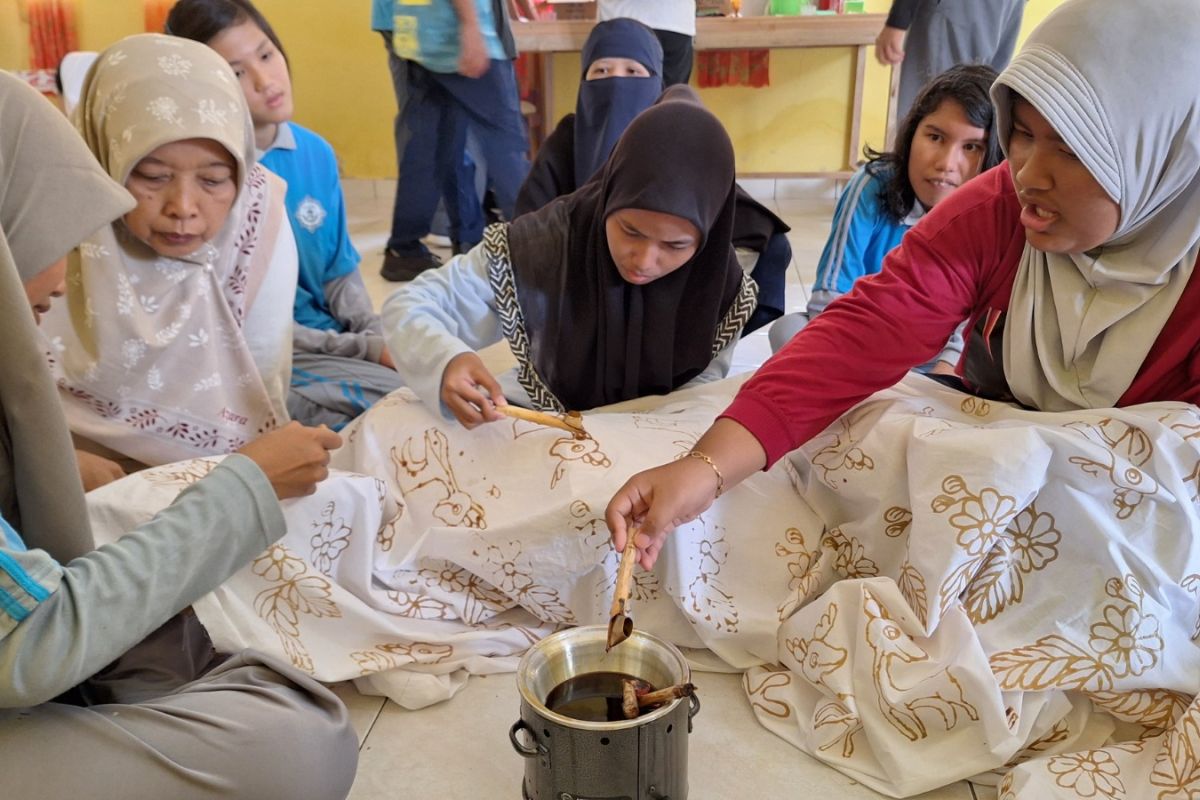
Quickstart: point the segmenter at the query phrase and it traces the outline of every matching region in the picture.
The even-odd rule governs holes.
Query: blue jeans
[[[464,156],[468,125],[477,133],[491,188],[504,215],[511,220],[517,193],[529,170],[527,136],[512,63],[506,60],[493,60],[488,71],[476,80],[456,73],[435,73],[411,61],[404,62],[407,69],[407,97],[402,110],[405,141],[399,164],[399,173],[389,248],[407,256],[427,252],[419,240],[427,234],[440,197],[445,197],[452,239],[471,246],[481,240],[484,218]]]

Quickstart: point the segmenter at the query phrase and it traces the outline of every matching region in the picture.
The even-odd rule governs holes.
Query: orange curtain
[[[35,70],[56,70],[63,56],[77,48],[75,25],[74,4],[69,0],[30,0],[28,6],[31,52],[31,67]]]
[[[727,86],[747,86],[757,88],[769,85],[769,51],[765,49],[747,49],[739,50],[699,51],[696,55],[696,82],[699,87],[704,88]]]
[[[164,32],[166,18],[171,8],[175,4],[175,0],[144,0],[144,30],[147,32],[160,33]]]

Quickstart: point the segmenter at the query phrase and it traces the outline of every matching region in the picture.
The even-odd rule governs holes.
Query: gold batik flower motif
[[[1012,545],[1005,538],[1005,532],[1018,512],[1016,499],[987,486],[977,493],[973,492],[960,475],[949,475],[942,482],[943,493],[932,499],[931,508],[936,514],[949,514],[948,523],[957,530],[956,542],[970,558],[957,564],[944,579],[938,589],[937,598],[939,614],[958,603],[961,596],[974,588],[973,603],[967,609],[976,623],[992,619],[1006,604],[1020,600],[1022,584],[1019,573],[1010,556]]]
[[[778,607],[779,621],[784,621],[810,598],[819,592],[821,584],[818,568],[822,555],[820,550],[808,550],[802,532],[796,528],[789,528],[785,533],[785,541],[775,544],[775,552],[778,557],[787,559],[787,567],[791,577],[787,586],[792,595]]]
[[[1056,528],[1053,515],[1039,513],[1032,504],[1016,515],[1004,534],[994,539],[994,543],[969,580],[964,599],[964,606],[973,624],[979,624],[995,619],[1005,608],[1023,601],[1024,575],[1041,569],[1058,557],[1057,545],[1062,535]]]
[[[418,573],[428,586],[436,586],[446,592],[457,594],[467,591],[469,583],[469,575],[464,568],[455,566],[450,562],[443,562],[443,566],[439,569],[423,568]]]
[[[1073,790],[1079,797],[1086,798],[1101,797],[1112,798],[1125,797],[1125,786],[1120,777],[1120,768],[1110,754],[1103,750],[1093,750],[1052,757],[1046,767],[1055,777],[1056,784],[1063,788]]]
[[[1157,653],[1163,649],[1163,640],[1160,634],[1158,620],[1152,616],[1143,616],[1138,606],[1129,606],[1122,609],[1111,605],[1104,608],[1103,621],[1091,625],[1089,645],[1103,663],[1108,666],[1114,676],[1140,675],[1157,662]]]
[[[1050,688],[1083,690],[1089,692],[1111,692],[1115,680],[1132,675],[1140,675],[1157,665],[1164,646],[1157,618],[1143,609],[1144,594],[1133,575],[1126,575],[1124,579],[1110,578],[1105,585],[1105,592],[1117,602],[1105,604],[1100,611],[1101,620],[1092,624],[1087,647],[1060,635],[1045,636],[1030,645],[995,653],[989,659],[993,671],[1002,689],[1044,690]]]
[[[424,595],[396,590],[386,592],[386,596],[396,606],[395,613],[401,616],[418,619],[430,619],[445,620],[454,618],[451,607],[446,603]]]
[[[1021,571],[1027,573],[1039,570],[1058,557],[1057,545],[1061,539],[1061,532],[1056,529],[1053,515],[1037,512],[1032,504],[1018,513],[1007,530],[1007,534],[1011,537],[1013,557]]]
[[[958,529],[957,542],[971,555],[980,556],[990,548],[995,538],[1003,532],[1017,512],[1016,502],[1015,498],[1001,494],[993,488],[985,488],[976,496],[969,496],[962,501],[959,512],[949,517],[949,524]]]
[[[313,670],[312,658],[302,643],[300,633],[301,616],[341,618],[341,611],[332,599],[332,584],[321,575],[309,575],[307,562],[276,543],[251,563],[251,571],[273,585],[259,592],[254,601],[255,612],[276,632],[291,663],[298,668],[309,672]]]
[[[322,510],[322,519],[312,522],[315,531],[310,540],[312,551],[310,561],[325,575],[330,575],[333,564],[348,545],[352,531],[341,516],[335,519],[336,505],[331,500]]]
[[[486,547],[485,562],[491,569],[490,580],[511,599],[543,621],[570,624],[578,623],[572,612],[562,601],[557,590],[533,581],[533,568],[519,541],[509,541],[506,545],[491,544]]]
[[[728,545],[724,536],[706,537],[697,544],[696,552],[699,557],[698,574],[689,585],[687,590],[691,601],[688,607],[694,616],[689,617],[696,623],[702,622],[714,631],[737,632],[740,618],[732,593],[726,591],[723,583],[718,577],[728,557]]]
[[[518,560],[522,554],[520,543],[515,541],[510,541],[506,547],[494,544],[487,547],[486,552],[486,561],[492,569],[491,582],[510,595],[515,595],[533,583],[530,573],[525,569],[523,564],[518,564]]]
[[[879,575],[878,565],[865,555],[865,547],[858,539],[846,536],[839,528],[831,528],[822,536],[821,546],[833,553],[833,569],[838,576],[849,579],[872,577]]]
[[[276,582],[290,580],[306,571],[305,561],[289,552],[283,545],[275,544],[270,547],[252,563],[252,571],[270,582]]]

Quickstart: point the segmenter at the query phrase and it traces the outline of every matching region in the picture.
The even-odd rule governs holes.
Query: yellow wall
[[[385,177],[396,173],[392,126],[395,107],[384,49],[378,35],[369,30],[370,0],[258,0],[257,4],[276,29],[290,55],[297,102],[297,121],[320,132],[335,146],[347,177]],[[702,91],[704,100],[728,127],[738,153],[740,173],[760,173],[838,170],[845,167],[845,140],[850,120],[849,97],[854,64],[850,47],[771,52],[771,86],[764,88],[726,87]],[[142,0],[75,0],[81,48],[98,50],[142,28]],[[889,72],[869,58],[863,109],[863,141],[878,148],[883,144]],[[28,66],[28,30],[20,15],[21,0],[0,0],[0,68],[17,69]],[[578,54],[555,55],[554,110],[558,116],[573,109],[579,69]],[[1048,14],[1062,0],[1028,0],[1022,35]],[[891,0],[868,0],[869,12],[886,12]]]

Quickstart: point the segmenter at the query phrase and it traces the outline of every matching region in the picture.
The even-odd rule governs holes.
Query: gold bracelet
[[[718,482],[714,499],[721,496],[724,486],[724,478],[722,473],[711,457],[700,451],[693,449],[686,454],[687,457],[696,458],[701,460],[708,464],[716,475]]]

